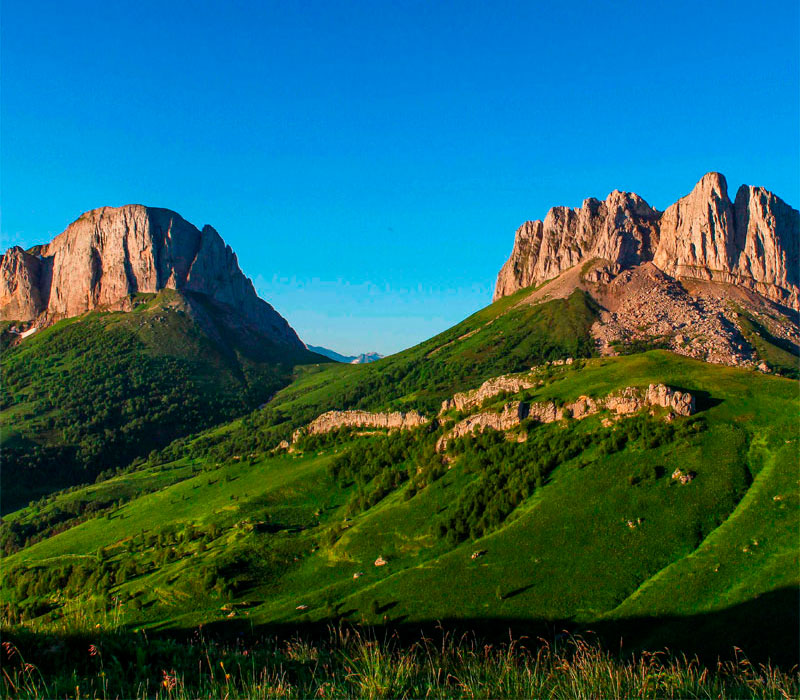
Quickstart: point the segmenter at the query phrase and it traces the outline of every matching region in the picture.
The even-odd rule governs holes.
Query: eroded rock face
[[[599,258],[624,268],[650,261],[670,276],[730,283],[759,293],[773,300],[796,309],[800,307],[800,217],[797,211],[763,188],[741,186],[733,203],[729,198],[725,179],[720,173],[709,173],[703,177],[691,192],[660,214],[635,194],[614,192],[602,203],[589,198],[579,210],[559,207],[550,210],[543,221],[526,222],[517,232],[511,255],[499,273],[494,296],[495,300],[523,288],[549,280],[581,262]]]
[[[361,427],[408,430],[423,425],[430,420],[416,411],[407,412],[375,413],[360,410],[338,411],[334,410],[322,414],[315,419],[305,428],[295,432],[293,442],[305,431],[309,434],[320,434],[346,427],[355,428]]]
[[[241,272],[236,256],[212,227],[207,226],[201,231],[171,210],[130,205],[117,208],[105,207],[86,212],[48,245],[38,246],[29,253],[13,248],[4,255],[0,267],[0,314],[2,318],[26,321],[36,320],[40,326],[98,308],[123,309],[129,295],[139,292],[154,293],[165,288],[203,294],[235,311],[247,322],[281,342],[300,347],[302,343],[286,321],[268,304],[257,296],[251,281]]]
[[[495,396],[503,392],[516,393],[536,386],[541,382],[535,379],[517,376],[500,376],[486,381],[478,389],[465,392],[457,393],[451,398],[443,401],[440,412],[441,413],[454,409],[461,411],[479,407],[485,399]]]
[[[568,416],[578,420],[585,418],[602,410],[607,410],[619,416],[633,414],[648,406],[657,406],[669,409],[671,413],[683,416],[692,415],[695,411],[695,398],[689,393],[676,390],[661,384],[651,384],[645,389],[638,387],[628,387],[601,398],[582,396],[576,400],[559,407],[553,402],[539,402],[527,404],[523,402],[516,401],[505,404],[501,413],[482,412],[472,415],[459,422],[446,434],[437,441],[436,450],[441,451],[446,448],[448,441],[490,428],[500,431],[506,431],[520,424],[524,419],[531,418],[540,423],[552,423]]]
[[[636,194],[614,191],[602,202],[593,198],[585,200],[581,208],[553,207],[543,221],[530,221],[523,224],[516,233],[514,248],[510,257],[499,273],[494,295],[494,301],[527,286],[535,285],[557,276],[562,272],[584,260],[599,258],[631,265],[650,258],[658,239],[658,211],[652,208]]]
[[[682,416],[688,416],[693,414],[696,409],[695,397],[688,392],[682,392],[669,388],[662,384],[651,384],[648,388],[645,397],[645,403],[648,405],[665,407],[670,409],[675,413]]]
[[[41,296],[40,285],[43,265],[39,258],[26,252],[21,248],[15,246],[7,251],[0,259],[0,315],[3,320],[22,320],[26,321],[35,319],[46,305]]]

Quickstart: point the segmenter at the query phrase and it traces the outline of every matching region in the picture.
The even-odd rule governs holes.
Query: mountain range
[[[498,275],[494,296],[495,300],[524,287],[541,284],[581,262],[598,258],[617,270],[650,262],[661,271],[675,278],[705,280],[730,284],[757,292],[774,301],[796,310],[800,307],[800,250],[797,233],[800,223],[798,211],[764,188],[741,185],[733,202],[729,199],[726,180],[721,174],[712,172],[705,175],[690,193],[662,212],[655,210],[636,194],[614,191],[602,202],[594,198],[586,199],[580,209],[557,207],[550,210],[543,221],[528,221],[518,229],[511,255]]]
[[[322,355],[339,362],[351,364],[361,364],[376,361],[383,358],[384,356],[376,352],[362,353],[358,355],[346,356],[324,347],[308,345],[308,349]]]
[[[5,562],[0,597],[4,617],[33,631],[102,627],[112,614],[118,629],[231,631],[298,630],[338,622],[414,629],[438,623],[471,630],[507,625],[533,637],[591,631],[626,649],[670,649],[716,656],[738,644],[754,659],[793,663],[797,655],[800,502],[797,491],[800,330],[798,323],[798,212],[763,188],[741,187],[731,203],[723,176],[709,172],[686,197],[659,213],[636,195],[617,192],[576,209],[558,208],[518,229],[510,258],[498,275],[493,303],[424,343],[374,362],[344,365],[305,345],[240,272],[235,256],[210,226],[199,230],[170,211],[136,206],[89,211],[49,244],[6,252],[0,267],[5,392],[2,397],[3,507],[0,540]]]

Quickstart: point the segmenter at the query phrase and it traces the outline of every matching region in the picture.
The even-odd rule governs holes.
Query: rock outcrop
[[[236,256],[212,227],[206,225],[201,231],[171,210],[130,205],[117,208],[105,207],[86,212],[51,242],[26,251],[13,247],[0,259],[0,315],[3,319],[35,322],[40,326],[96,309],[124,309],[131,294],[153,293],[166,288],[203,295],[235,312],[237,317],[279,342],[304,347],[290,325],[268,304],[257,296],[251,281],[240,270]]]
[[[507,376],[503,375],[487,380],[477,389],[465,392],[456,393],[452,398],[444,400],[441,407],[440,414],[453,409],[463,411],[478,407],[488,398],[492,397],[504,392],[515,394],[519,392],[539,385],[541,381],[531,377],[519,376]]]
[[[429,422],[428,418],[415,411],[406,412],[374,413],[365,411],[355,410],[338,411],[334,410],[321,414],[304,428],[297,429],[293,435],[293,443],[303,434],[321,434],[342,428],[374,428],[407,430],[421,426]]]
[[[638,387],[628,387],[601,398],[582,396],[574,401],[560,406],[553,402],[543,402],[527,403],[516,401],[507,403],[500,413],[483,412],[472,415],[459,422],[446,434],[437,441],[436,450],[441,451],[446,448],[448,441],[490,428],[500,431],[505,431],[517,426],[525,419],[532,419],[540,423],[550,423],[569,417],[580,420],[603,410],[609,411],[618,416],[633,414],[646,407],[658,406],[669,409],[671,413],[683,416],[692,415],[695,411],[695,398],[689,393],[676,390],[661,384],[651,384],[645,389]]]
[[[39,257],[28,253],[19,247],[15,246],[8,250],[0,259],[0,318],[7,320],[31,321],[35,319],[46,306],[46,302],[42,297],[42,287],[46,288],[41,279],[43,264]]]
[[[635,194],[612,192],[604,202],[587,199],[580,209],[557,207],[550,210],[544,220],[527,222],[518,229],[511,255],[499,273],[494,294],[495,300],[526,287],[540,284],[583,262],[596,258],[608,261],[612,269],[623,269],[650,261],[661,270],[674,277],[730,283],[758,293],[772,300],[795,309],[800,308],[800,216],[797,211],[763,188],[741,186],[733,203],[729,198],[725,178],[717,173],[709,173],[702,178],[691,193],[660,213]]]

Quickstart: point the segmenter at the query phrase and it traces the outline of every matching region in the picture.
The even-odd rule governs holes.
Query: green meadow
[[[585,435],[580,452],[556,464],[522,501],[482,536],[454,544],[436,532],[482,473],[468,458],[500,449],[491,435],[466,439],[454,462],[421,482],[414,480],[417,455],[407,449],[392,468],[404,474],[373,503],[359,506],[359,493],[369,493],[379,476],[347,482],[335,478],[332,465],[350,451],[369,443],[388,445],[400,436],[338,434],[317,447],[292,454],[234,453],[212,464],[190,456],[163,463],[149,462],[93,485],[57,494],[5,518],[3,532],[31,532],[76,501],[103,504],[95,516],[6,554],[2,600],[11,618],[37,629],[63,629],[114,612],[124,626],[148,629],[190,629],[199,624],[304,625],[333,621],[399,625],[447,619],[470,624],[556,624],[575,629],[650,618],[653,626],[675,627],[674,619],[718,615],[759,598],[773,596],[778,607],[798,584],[797,394],[795,382],[750,371],[709,365],[659,351],[639,355],[589,360],[555,374],[531,398],[569,400],[582,394],[601,395],[625,386],[662,382],[695,392],[700,409],[694,418],[677,420],[697,424],[697,430],[677,431],[655,446],[632,441],[609,453],[602,441],[624,429],[629,418],[608,429],[600,425],[601,416],[535,427],[530,430]],[[420,429],[407,444],[433,444],[442,429]],[[676,468],[696,476],[686,485],[670,477]],[[736,635],[740,621],[733,616],[728,632]],[[760,625],[760,606],[750,623]],[[518,451],[526,445],[500,442]],[[375,567],[378,556],[389,563]]]
[[[103,373],[70,394],[75,400],[93,387],[124,396],[125,410],[143,411],[128,439],[133,451],[100,451],[60,490],[47,483],[25,507],[9,507],[0,526],[3,573],[0,595],[4,638],[43,675],[35,679],[7,656],[6,694],[33,697],[72,686],[131,696],[366,694],[371,696],[548,693],[646,697],[755,696],[755,682],[780,697],[796,692],[800,505],[797,382],[785,376],[704,363],[658,349],[615,357],[594,357],[589,330],[596,315],[592,300],[582,293],[535,306],[521,304],[527,291],[502,300],[415,348],[366,366],[308,362],[236,352],[215,368],[185,364],[198,347],[162,338],[173,354],[158,351],[143,329],[193,338],[189,321],[159,295],[130,314],[99,314],[49,329],[12,353],[4,445],[35,439],[69,460],[127,416],[88,408],[73,443],[48,392],[61,382],[82,376],[80,354],[53,356],[48,346],[84,323],[105,340],[85,349],[106,358]],[[523,442],[493,431],[449,441],[446,453],[435,452],[436,442],[461,415],[452,411],[413,431],[347,430],[300,438],[289,451],[274,448],[317,415],[330,409],[413,410],[434,418],[443,400],[499,374],[529,371],[535,365],[541,382],[531,390],[489,398],[481,410],[499,411],[508,400],[565,402],[659,382],[695,395],[697,413],[666,422],[662,408],[611,421],[607,413],[542,425],[528,421],[511,433],[527,433]],[[152,382],[146,362],[173,358],[179,377],[159,390],[188,397],[171,409],[168,393],[154,395],[165,411],[182,410],[190,419],[159,440],[136,383],[126,387],[109,375],[131,361]],[[271,644],[291,670],[286,676],[262,655],[223,690],[219,676],[191,671],[199,660],[198,629],[207,637],[205,655],[241,659]],[[143,667],[139,675],[111,674],[116,690],[103,689],[72,652],[91,643]],[[433,679],[421,655],[436,629],[454,635],[438,663],[452,675]],[[134,349],[114,353],[118,326],[143,318]],[[273,393],[254,409],[248,382]],[[306,650],[303,662],[285,652],[292,639]],[[746,654],[756,678],[746,677],[737,654]],[[571,687],[557,669],[574,670]],[[494,651],[479,659],[481,639]],[[591,684],[601,672],[613,686]],[[548,363],[567,356],[571,365]]]

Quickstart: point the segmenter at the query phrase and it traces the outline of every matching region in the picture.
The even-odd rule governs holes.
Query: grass
[[[800,378],[800,348],[792,342],[773,336],[765,326],[757,321],[752,314],[739,310],[737,314],[738,323],[744,337],[753,348],[760,359],[773,371],[784,376],[788,376],[796,379]]]
[[[796,693],[797,680],[766,664],[791,669],[797,658],[800,502],[796,466],[800,458],[797,382],[745,369],[711,365],[659,350],[611,358],[594,358],[589,338],[594,306],[583,293],[534,306],[519,304],[528,290],[495,303],[430,341],[370,365],[304,364],[265,407],[202,431],[194,430],[120,468],[104,470],[97,484],[70,487],[5,515],[0,530],[4,575],[0,587],[4,634],[43,675],[21,665],[5,679],[21,694],[76,693],[180,696],[401,695],[703,696]],[[294,454],[272,452],[279,440],[327,409],[419,410],[433,417],[443,399],[501,373],[526,371],[533,365],[568,355],[580,360],[540,372],[543,383],[516,396],[494,396],[483,409],[492,411],[513,398],[562,404],[584,395],[600,397],[624,387],[663,383],[695,394],[699,416],[678,421],[668,440],[610,443],[636,421],[660,422],[660,414],[604,428],[603,415],[526,428],[534,433],[529,445],[577,444],[569,454],[528,455],[525,445],[466,439],[447,463],[432,450],[446,426],[435,421],[401,439],[347,432],[300,444]],[[507,628],[534,638],[597,633],[605,648],[573,639],[572,646],[492,646],[484,655],[477,637],[449,638],[447,654],[414,635],[440,619],[447,628],[491,635]],[[160,334],[182,319],[147,299],[133,314],[92,316],[95,325],[143,322],[142,353],[162,357],[196,353]],[[440,525],[455,517],[471,518],[465,493],[519,494],[505,484],[529,470],[531,474],[521,499],[499,505],[465,541],[440,536]],[[30,378],[13,384],[20,399],[4,408],[15,432],[7,440],[56,440],[33,409]],[[219,383],[205,395],[210,400],[247,385],[274,386],[246,372],[247,355],[235,353],[219,360]],[[84,656],[61,658],[66,675],[48,669],[46,649],[63,643],[67,655],[79,644],[96,646],[102,632],[104,668],[85,667]],[[109,659],[125,657],[124,644],[138,650],[133,630],[151,640],[159,661],[148,661],[149,641],[134,675],[112,675]],[[184,642],[201,627],[213,634],[241,634],[255,645],[246,649],[221,642]],[[42,376],[76,377],[77,357],[63,353],[46,361]],[[339,627],[396,629],[401,638],[377,640],[340,632]],[[765,667],[715,666],[716,656],[730,660],[736,644]],[[630,652],[671,647],[689,656],[610,655],[622,639]],[[290,631],[311,632],[337,625],[328,641],[303,637],[288,655]],[[218,380],[208,367],[190,378],[196,388]],[[695,475],[688,485],[669,478],[676,468]],[[38,336],[42,347],[62,331],[55,327]],[[247,649],[250,667],[229,671]],[[492,469],[499,454],[515,469]],[[224,687],[216,669],[220,659],[228,669]],[[22,345],[36,365],[37,345]],[[681,429],[694,420],[702,430]]]
[[[339,483],[330,475],[329,464],[355,441],[376,441],[378,437],[346,437],[302,454],[236,453],[219,462],[185,456],[52,497],[48,503],[11,514],[2,528],[33,522],[70,499],[115,501],[108,510],[5,558],[9,584],[0,589],[0,602],[25,613],[25,624],[32,630],[69,629],[72,613],[48,585],[32,586],[21,599],[13,584],[22,577],[53,582],[59,571],[79,561],[112,574],[105,588],[94,584],[77,595],[98,616],[111,608],[116,597],[125,627],[189,630],[199,624],[304,625],[338,619],[369,624],[412,625],[439,619],[471,624],[563,625],[572,630],[624,624],[633,619],[652,619],[649,629],[631,636],[659,646],[684,634],[673,619],[707,614],[719,620],[735,644],[744,615],[758,632],[769,615],[748,609],[728,620],[718,616],[761,595],[787,627],[795,614],[784,597],[769,598],[772,592],[797,588],[797,492],[796,385],[791,381],[745,370],[713,366],[660,351],[640,355],[587,360],[582,366],[564,367],[533,393],[533,400],[571,400],[584,393],[600,396],[620,387],[660,381],[695,392],[706,427],[697,437],[648,449],[630,446],[614,454],[601,454],[595,445],[557,466],[547,481],[486,536],[454,546],[436,536],[435,528],[479,474],[456,464],[408,498],[403,484],[363,511],[348,516],[348,506],[360,486]],[[593,432],[599,429],[599,417],[547,429]],[[151,567],[115,582],[112,575],[132,559]],[[697,473],[690,485],[678,485],[668,477],[676,467]],[[755,651],[749,634],[747,653],[780,654],[779,645],[766,641]],[[417,441],[435,441],[437,434],[422,430]],[[384,568],[372,565],[380,554],[390,561]],[[475,562],[469,555],[478,548],[488,553]],[[654,466],[662,467],[659,478],[648,478]],[[106,562],[98,565],[98,550],[105,550]],[[224,447],[227,432],[215,430]],[[157,491],[140,493],[145,482]],[[642,521],[631,530],[626,521]]]
[[[581,292],[576,292],[568,299],[560,299],[533,306],[518,303],[531,291],[527,290],[494,303],[450,329],[413,348],[375,362],[363,365],[331,365],[305,369],[291,385],[278,393],[271,403],[266,419],[272,424],[286,423],[285,433],[329,409],[360,408],[371,410],[419,410],[429,415],[438,412],[441,401],[456,392],[476,386],[486,379],[505,373],[522,371],[534,364],[562,357],[589,357],[594,351],[589,330],[595,317],[593,301]]]
[[[66,697],[187,698],[302,698],[499,697],[598,698],[795,698],[800,688],[796,668],[787,673],[769,664],[753,664],[741,653],[730,661],[706,665],[695,658],[665,653],[626,654],[609,652],[593,640],[567,636],[554,641],[520,639],[494,645],[472,635],[458,636],[442,631],[412,640],[341,627],[330,629],[327,638],[263,638],[251,645],[210,640],[202,633],[184,642],[151,638],[141,634],[75,638],[68,647],[61,638],[51,638],[49,650],[23,635],[3,643],[3,695],[18,698]]]

